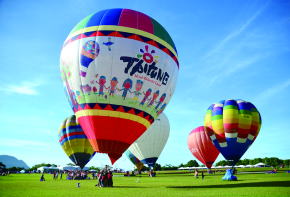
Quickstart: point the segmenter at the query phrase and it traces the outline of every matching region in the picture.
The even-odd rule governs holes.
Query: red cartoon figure
[[[144,97],[140,104],[143,105],[144,105],[144,104],[147,100],[150,95],[151,95],[152,90],[150,87],[146,92],[145,94],[143,91]]]
[[[134,100],[138,100],[140,95],[142,94],[141,91],[141,90],[143,86],[143,81],[139,80],[137,80],[136,83],[135,87],[135,91],[133,92],[134,96],[133,98]]]
[[[124,82],[123,85],[123,89],[120,90],[123,91],[122,95],[123,99],[125,99],[129,90],[129,93],[131,88],[132,88],[132,83],[133,83],[131,79],[127,78]]]
[[[106,81],[106,77],[104,76],[100,76],[99,81],[97,81],[95,82],[99,84],[99,95],[102,95],[103,97],[104,93],[104,88],[107,89],[105,86]]]
[[[157,110],[159,106],[163,103],[166,97],[166,93],[165,93],[163,94],[162,94],[160,98],[158,103],[157,104],[155,108]]]
[[[153,94],[153,95],[150,102],[149,101],[148,107],[152,106],[159,95],[159,90],[158,90],[154,93]]]

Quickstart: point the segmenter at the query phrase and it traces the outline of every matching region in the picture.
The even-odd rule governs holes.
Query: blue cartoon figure
[[[131,88],[132,88],[133,83],[131,79],[127,78],[123,83],[123,89],[120,90],[123,91],[122,95],[123,99],[125,99],[129,90],[129,93]]]
[[[160,115],[164,110],[167,104],[165,102],[157,112],[158,115]]]
[[[109,90],[109,95],[112,96],[114,95],[117,88],[116,87],[118,83],[118,81],[116,77],[113,77],[111,80],[109,88],[108,86]]]
[[[165,93],[163,94],[162,94],[160,98],[158,103],[157,104],[155,108],[157,110],[159,106],[163,103],[166,97],[166,93]]]
[[[142,94],[141,91],[141,90],[143,86],[143,81],[139,80],[137,80],[135,86],[135,91],[133,92],[134,96],[133,98],[134,100],[138,100],[140,95]]]
[[[144,105],[144,104],[147,100],[150,95],[151,95],[152,90],[150,87],[146,92],[145,94],[143,91],[144,97],[141,102],[140,104],[143,105]]]

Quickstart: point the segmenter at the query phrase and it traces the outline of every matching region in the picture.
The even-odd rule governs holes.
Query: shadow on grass
[[[244,183],[230,184],[212,185],[201,185],[193,186],[195,185],[187,186],[169,186],[166,188],[178,188],[182,189],[191,188],[230,188],[247,187],[290,187],[290,181],[273,181],[269,182],[260,182]]]
[[[137,186],[115,186],[112,188],[145,188],[147,187]]]

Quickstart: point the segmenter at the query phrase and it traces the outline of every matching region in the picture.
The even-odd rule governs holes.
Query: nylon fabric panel
[[[93,116],[87,117],[81,117],[78,119],[81,124],[84,125],[84,130],[96,131],[93,134],[92,132],[93,138],[89,139],[95,151],[99,152],[103,152],[109,151],[113,153],[117,153],[121,151],[125,151],[129,146],[130,144],[134,142],[134,138],[138,138],[142,134],[142,130],[144,130],[144,126],[136,122],[113,117]],[[128,124],[132,128],[134,128],[134,132],[130,132],[135,135],[130,137],[120,132],[115,131],[126,129]],[[118,141],[124,144],[119,147],[113,144],[118,142]],[[101,143],[104,140],[111,144],[107,145]],[[108,131],[105,133],[101,133],[97,130],[103,130]],[[86,128],[86,126],[94,126],[91,128]],[[94,123],[92,124],[88,124],[87,121]],[[105,149],[106,150],[102,150],[102,148]],[[114,122],[114,124],[111,123]],[[100,142],[100,144],[97,143]]]
[[[68,41],[63,47],[61,55],[61,70],[71,105],[78,119],[94,149],[104,153],[112,154],[120,156],[123,152],[116,152],[118,148],[120,151],[127,147],[128,141],[131,143],[135,141],[159,115],[165,108],[174,92],[178,71],[178,59],[167,48],[162,45],[156,43],[154,39],[158,40],[158,42],[162,39],[155,36],[148,38],[140,36],[140,42],[134,34],[134,39],[125,37],[132,35],[132,32],[126,34],[126,30],[137,31],[147,35],[153,35],[147,32],[153,27],[148,17],[144,14],[131,10],[125,9],[120,12],[120,9],[113,10],[106,10],[92,15],[83,29],[79,29],[73,33]],[[95,119],[103,120],[107,116],[107,123],[121,125],[117,128],[109,126],[95,125],[96,122],[105,123]],[[125,115],[127,113],[128,117],[116,112],[115,106],[123,106]],[[92,115],[82,116],[87,109],[94,111]],[[114,26],[119,13],[121,13],[119,18],[118,26]],[[118,32],[117,27],[122,27],[122,32]],[[102,130],[106,128],[110,129],[113,131]],[[124,140],[124,135],[130,140]],[[102,109],[93,109],[96,106]],[[106,115],[96,114],[100,112]],[[131,119],[135,119],[135,124]],[[110,149],[108,144],[113,147]],[[100,32],[98,28],[102,28]],[[162,31],[166,31],[163,27]]]
[[[209,168],[211,168],[212,165],[216,159],[219,153],[220,152],[216,149],[211,140],[207,134],[205,128],[201,126],[195,129],[189,134],[187,142],[188,143],[188,147],[192,154],[201,162]]]
[[[155,121],[140,138],[139,138],[127,149],[141,161],[144,163],[143,161],[148,161],[145,159],[153,158],[158,158],[160,155],[168,139],[169,135],[170,128],[169,126],[169,122],[165,114],[161,113],[160,115]],[[155,164],[151,164],[149,165],[153,165]],[[154,161],[156,162],[157,159]],[[152,161],[154,160],[149,160]]]
[[[109,11],[105,13],[103,19],[99,24],[100,25],[118,25],[119,20],[122,10],[123,9],[116,8],[118,9],[113,9],[107,10]]]
[[[80,165],[83,169],[83,166],[87,164],[94,154],[94,150],[93,149],[80,126],[76,121],[76,117],[73,115],[65,120],[62,124],[60,128],[59,136],[60,140],[59,141],[64,151],[69,157],[76,165]],[[88,155],[84,157],[83,155]]]
[[[207,132],[215,146],[222,154],[227,160],[231,161],[233,166],[240,159],[254,141],[261,127],[260,121],[261,117],[259,113],[255,107],[252,103],[241,100],[227,100],[211,105],[209,108],[205,116],[205,126],[212,127],[212,129],[206,127]],[[218,135],[221,131],[221,125],[215,126],[218,124],[222,124],[226,132],[225,136]],[[223,122],[215,122],[220,121],[220,117],[223,109]],[[211,121],[209,121],[209,117],[211,110],[212,107],[213,109]],[[226,141],[223,144],[222,140]],[[236,131],[236,134],[232,133]]]

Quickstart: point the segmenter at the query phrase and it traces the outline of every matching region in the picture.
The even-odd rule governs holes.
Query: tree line
[[[271,158],[266,157],[265,158],[261,158],[247,159],[239,160],[236,165],[254,165],[258,163],[264,163],[272,167],[289,167],[290,165],[290,159],[283,160],[276,157],[269,157]],[[214,165],[216,166],[220,166],[231,165],[229,161],[225,160],[221,160]]]
[[[265,163],[265,164],[275,168],[280,167],[290,167],[290,159],[283,160],[276,157],[264,157],[266,158],[261,158],[247,159],[239,160],[236,165],[254,165],[258,163]],[[177,166],[169,164],[166,164],[162,166],[161,164],[156,163],[153,169],[154,171],[171,170],[176,170],[181,167],[204,167],[204,165],[199,165],[197,161],[195,160],[191,160],[184,164],[182,162],[181,164]],[[32,171],[37,170],[37,168],[44,166],[49,167],[57,167],[57,165],[56,164],[42,163],[41,164],[37,164],[31,167],[28,171]],[[20,167],[16,167],[6,168],[6,167],[1,161],[0,163],[0,168],[8,170],[12,172],[16,172],[25,169]],[[217,166],[222,166],[231,165],[230,161],[225,160],[221,160],[214,165]],[[101,169],[98,167],[91,166],[89,169],[91,170],[95,170],[99,171]],[[149,168],[145,166],[144,166],[142,170],[142,171],[149,170]],[[74,166],[74,164],[70,163],[66,165],[73,166]]]

